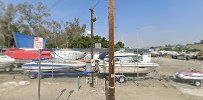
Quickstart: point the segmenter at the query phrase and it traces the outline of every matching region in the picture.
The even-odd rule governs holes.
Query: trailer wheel
[[[121,83],[125,83],[126,81],[126,77],[125,76],[122,76],[118,77],[118,82]]]
[[[201,82],[200,81],[196,81],[194,82],[195,86],[200,86],[201,84]]]
[[[31,79],[33,79],[37,78],[37,75],[33,73],[31,73],[27,76]]]
[[[12,68],[11,67],[7,67],[3,70],[7,72],[13,71],[12,70]]]

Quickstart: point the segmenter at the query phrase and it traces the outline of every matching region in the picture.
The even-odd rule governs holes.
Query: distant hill
[[[196,49],[203,50],[203,44],[190,44],[186,45],[187,48]]]
[[[201,42],[194,42],[193,44],[181,45],[182,44],[172,45],[168,44],[168,45],[156,47],[152,47],[152,48],[156,48],[158,50],[175,51],[180,52],[183,50],[185,50],[189,52],[192,52],[201,51],[199,50],[203,51],[203,40],[199,41]]]

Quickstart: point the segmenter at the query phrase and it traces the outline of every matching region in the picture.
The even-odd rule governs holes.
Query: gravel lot
[[[75,78],[60,78],[54,79],[49,78],[42,80],[41,89],[41,99],[44,100],[57,100],[58,97],[60,98],[58,100],[105,100],[105,93],[103,89],[103,83],[102,79],[98,79],[98,84],[96,84],[94,88],[90,87],[83,82],[85,82],[85,78],[81,78],[81,87],[78,92],[77,87],[77,79]],[[181,93],[171,86],[164,82],[154,81],[155,86],[151,84],[152,80],[146,80],[149,82],[142,82],[138,81],[139,85],[138,87],[136,82],[131,81],[124,84],[122,84],[116,83],[116,100],[148,100],[146,99],[155,100],[185,100],[185,98]],[[37,80],[32,80],[28,79],[28,80],[19,81],[19,79],[12,79],[14,80],[8,82],[4,82],[0,84],[1,88],[0,94],[1,92],[0,99],[3,100],[36,100],[37,98]],[[65,92],[60,96],[62,90],[64,90],[65,88]],[[20,81],[22,83],[26,83],[28,84],[19,85]]]
[[[198,60],[181,60],[166,58],[154,58],[153,57],[152,62],[155,62],[159,64],[161,66],[157,68],[158,72],[161,73],[168,75],[173,75],[178,71],[185,71],[190,69],[191,68],[198,70],[202,69],[201,68],[201,66],[203,70],[202,64],[203,66],[203,62]]]
[[[152,61],[160,64],[160,67],[157,68],[158,72],[165,75],[173,75],[177,72],[179,71],[183,71],[190,70],[191,68],[193,69],[200,70],[202,69],[203,71],[203,62],[198,60],[181,60],[166,58],[153,58]],[[186,98],[186,99],[191,100],[203,100],[203,87],[197,87],[187,83],[180,83],[171,81],[171,82],[168,83],[171,85],[183,94]]]
[[[116,100],[203,100],[203,88],[193,86],[189,84],[183,83],[177,83],[172,81],[168,82],[163,80],[161,81],[149,79],[144,81],[128,81],[127,83],[123,84],[116,83]],[[86,78],[84,77],[80,78],[80,88],[78,92],[77,83],[77,77],[58,77],[54,78],[46,78],[41,81],[41,100],[58,100],[73,100],[106,100],[105,93],[103,87],[104,87],[104,83],[103,79],[98,79],[97,83],[94,88],[88,86],[85,82]],[[0,100],[37,100],[37,85],[38,79],[29,79],[21,74],[16,74],[0,73]],[[197,69],[200,68],[201,62],[197,61],[189,60],[190,61],[177,60],[166,58],[153,58],[153,62],[159,63],[161,65],[157,69],[160,73],[170,75],[174,75],[175,72],[180,71],[186,70],[189,68],[193,68]],[[63,93],[60,92],[63,91]]]

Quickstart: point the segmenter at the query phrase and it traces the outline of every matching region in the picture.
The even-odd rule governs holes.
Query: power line
[[[97,7],[101,0],[97,0],[97,3],[91,8],[94,9]]]
[[[56,0],[50,7],[50,9],[54,9],[60,2],[62,0]]]

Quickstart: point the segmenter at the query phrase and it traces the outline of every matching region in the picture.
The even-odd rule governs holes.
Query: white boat
[[[143,55],[131,53],[126,53],[122,51],[123,52],[116,52],[114,57],[115,59],[115,73],[136,73],[136,71],[139,72],[147,73],[152,69],[154,69],[160,65],[156,63],[152,63],[151,60],[151,56],[147,54],[143,54]],[[109,62],[108,61],[108,54],[104,59],[102,63],[101,61],[99,65],[102,66],[99,68],[103,71],[101,72],[107,73],[108,71]]]
[[[177,76],[175,77],[181,80],[199,80],[203,79],[203,73],[199,72],[201,71],[192,70],[190,71],[177,72],[175,75]]]
[[[203,73],[200,71],[195,70],[192,70],[188,71],[176,72],[175,76],[176,76],[177,79],[181,81],[194,83],[196,86],[200,86],[202,84],[201,81],[202,79],[203,81]]]
[[[135,62],[130,62],[132,63],[128,62],[130,63],[124,62],[123,63],[121,62],[122,63],[117,62],[116,61],[115,66],[126,67],[141,67],[139,68],[144,67],[158,67],[159,65],[160,64],[155,63],[147,62],[149,63]],[[108,63],[106,63],[106,66],[108,66]]]
[[[87,65],[85,64],[87,63],[78,61],[64,60],[43,60],[40,65],[41,69],[41,71],[61,71],[72,70],[80,68],[83,68]],[[29,62],[31,63],[27,63],[22,66],[23,69],[27,71],[37,71],[39,67],[39,63],[37,62]]]
[[[10,68],[11,66],[15,61],[16,60],[6,55],[0,55],[0,66],[1,70],[3,68]]]
[[[156,63],[152,63],[151,60],[151,56],[148,54],[141,54],[143,55],[132,53],[126,53],[122,50],[118,51],[116,51],[114,55],[115,62],[115,66],[120,66],[125,67],[123,66],[130,67],[136,66],[139,67],[157,67],[160,65]],[[108,66],[109,55],[105,55],[107,56],[104,59],[104,63]]]
[[[121,50],[114,52],[114,57],[116,60],[123,59],[123,60],[126,59],[131,59],[132,57],[136,57],[141,56],[141,55],[133,53],[126,53],[124,49],[121,49]],[[106,55],[104,59],[106,61],[110,60],[109,59],[109,55]]]
[[[68,49],[57,49],[59,50],[55,50],[51,53],[53,57],[54,58],[58,59],[71,60],[75,60],[83,58],[86,56],[86,53],[78,51],[76,51]]]

